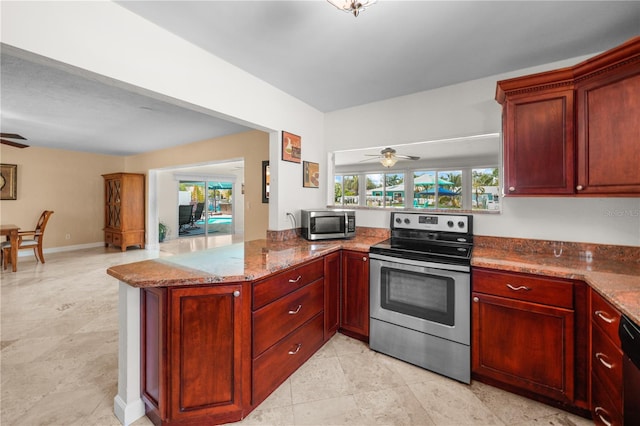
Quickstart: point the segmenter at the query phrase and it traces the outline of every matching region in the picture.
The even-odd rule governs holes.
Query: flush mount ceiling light
[[[377,0],[364,0],[360,1],[356,0],[326,0],[341,11],[353,14],[356,18],[359,14],[359,13],[372,5],[376,3]]]

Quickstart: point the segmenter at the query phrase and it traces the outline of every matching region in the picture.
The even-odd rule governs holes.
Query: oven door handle
[[[463,272],[470,272],[470,267],[471,266],[440,263],[422,261],[383,255],[375,253],[370,253],[368,257],[372,260],[377,260],[400,264],[420,267],[437,269],[444,270],[449,270]]]

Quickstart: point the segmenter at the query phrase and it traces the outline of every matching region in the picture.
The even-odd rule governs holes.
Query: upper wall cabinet
[[[640,196],[640,40],[639,36],[622,45],[572,67],[497,82],[496,99],[503,107],[504,178],[505,196],[544,195],[589,195]]]

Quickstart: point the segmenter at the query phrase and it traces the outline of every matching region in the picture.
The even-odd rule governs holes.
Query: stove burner
[[[473,244],[472,223],[473,216],[469,215],[426,214],[422,213],[392,212],[391,217],[391,238],[386,240],[371,247],[370,252],[420,261],[429,261],[450,264],[470,265]]]

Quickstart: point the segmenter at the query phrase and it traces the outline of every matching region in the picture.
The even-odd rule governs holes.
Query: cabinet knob
[[[362,259],[365,263],[367,261],[367,257],[363,257]]]
[[[477,297],[473,297],[473,301],[476,303],[480,302],[479,301],[479,298]]]
[[[240,291],[237,290],[233,292],[233,296],[235,297],[239,297],[240,295]]]
[[[581,185],[577,185],[576,188],[576,190],[580,191],[584,189],[585,188]]]
[[[514,192],[515,191],[515,187],[511,186],[508,188],[510,192]]]

